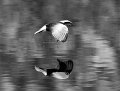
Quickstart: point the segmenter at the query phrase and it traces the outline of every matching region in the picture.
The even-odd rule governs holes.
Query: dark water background
[[[120,50],[119,52],[120,44],[120,29],[119,25],[120,13],[120,0],[102,0],[104,1],[98,0],[0,0],[0,91],[120,91],[120,80],[119,73],[120,75],[119,66],[119,62]],[[65,20],[63,19],[67,19],[73,22],[73,26],[68,29],[70,30],[68,39],[66,43],[56,42],[52,36],[47,33],[37,34],[35,37],[34,32],[36,31],[45,24],[49,22],[56,22],[60,20]],[[53,67],[57,65],[57,58],[65,61],[69,59],[72,59],[74,63],[74,68],[72,73],[68,79],[64,80],[58,80],[51,77],[44,77],[43,74],[39,73],[35,71],[34,66],[37,65],[43,67]],[[100,60],[94,59],[100,57]],[[100,54],[97,52],[101,51]]]

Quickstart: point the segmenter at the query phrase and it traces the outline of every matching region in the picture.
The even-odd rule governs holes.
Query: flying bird
[[[46,76],[53,77],[59,79],[65,79],[69,78],[69,76],[71,73],[73,69],[73,61],[72,60],[64,61],[64,62],[58,59],[57,58],[58,63],[59,63],[56,68],[49,68],[49,69],[37,67],[35,65],[35,70],[39,72],[41,72]]]
[[[52,36],[58,41],[65,42],[67,40],[68,36],[68,27],[73,23],[71,21],[67,20],[61,20],[63,21],[59,21],[58,23],[50,23],[45,25],[33,34],[36,34],[41,32],[45,32],[46,31],[51,32]]]

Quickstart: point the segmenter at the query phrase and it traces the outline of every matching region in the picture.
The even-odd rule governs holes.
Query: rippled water
[[[119,15],[117,11],[119,11],[119,3],[116,4],[113,0],[98,2],[95,0],[92,1],[88,0],[69,0],[65,1],[57,0],[48,1],[40,0],[11,0],[13,1],[5,0],[1,0],[0,3],[1,8],[0,9],[0,91],[120,91],[119,64],[119,48],[120,44],[119,40]],[[74,25],[68,29],[70,30],[68,40],[64,43],[58,42],[48,33],[43,33],[35,35],[34,36],[34,32],[38,30],[44,23],[52,21],[57,21],[61,19],[65,19],[67,18],[74,21]],[[35,72],[34,66],[38,66],[48,68],[54,67],[58,64],[56,60],[58,58],[61,60],[66,61],[69,59],[73,60],[74,64],[73,70],[69,78],[65,80],[59,80],[52,77],[46,77],[41,73]],[[77,18],[79,22],[75,23]]]

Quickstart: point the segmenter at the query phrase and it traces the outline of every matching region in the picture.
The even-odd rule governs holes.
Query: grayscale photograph
[[[120,0],[0,0],[0,91],[120,91],[120,36]]]

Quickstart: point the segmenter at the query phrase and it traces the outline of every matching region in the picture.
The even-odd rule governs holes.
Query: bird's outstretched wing
[[[52,34],[56,39],[57,40],[64,42],[67,40],[68,34],[68,29],[65,25],[61,24],[58,24],[54,26],[52,30],[53,30],[52,33]]]
[[[59,63],[58,68],[59,66],[59,71],[64,72],[66,72],[70,74],[73,68],[73,61],[72,60],[64,61],[66,62],[60,61],[58,58],[57,60]]]

